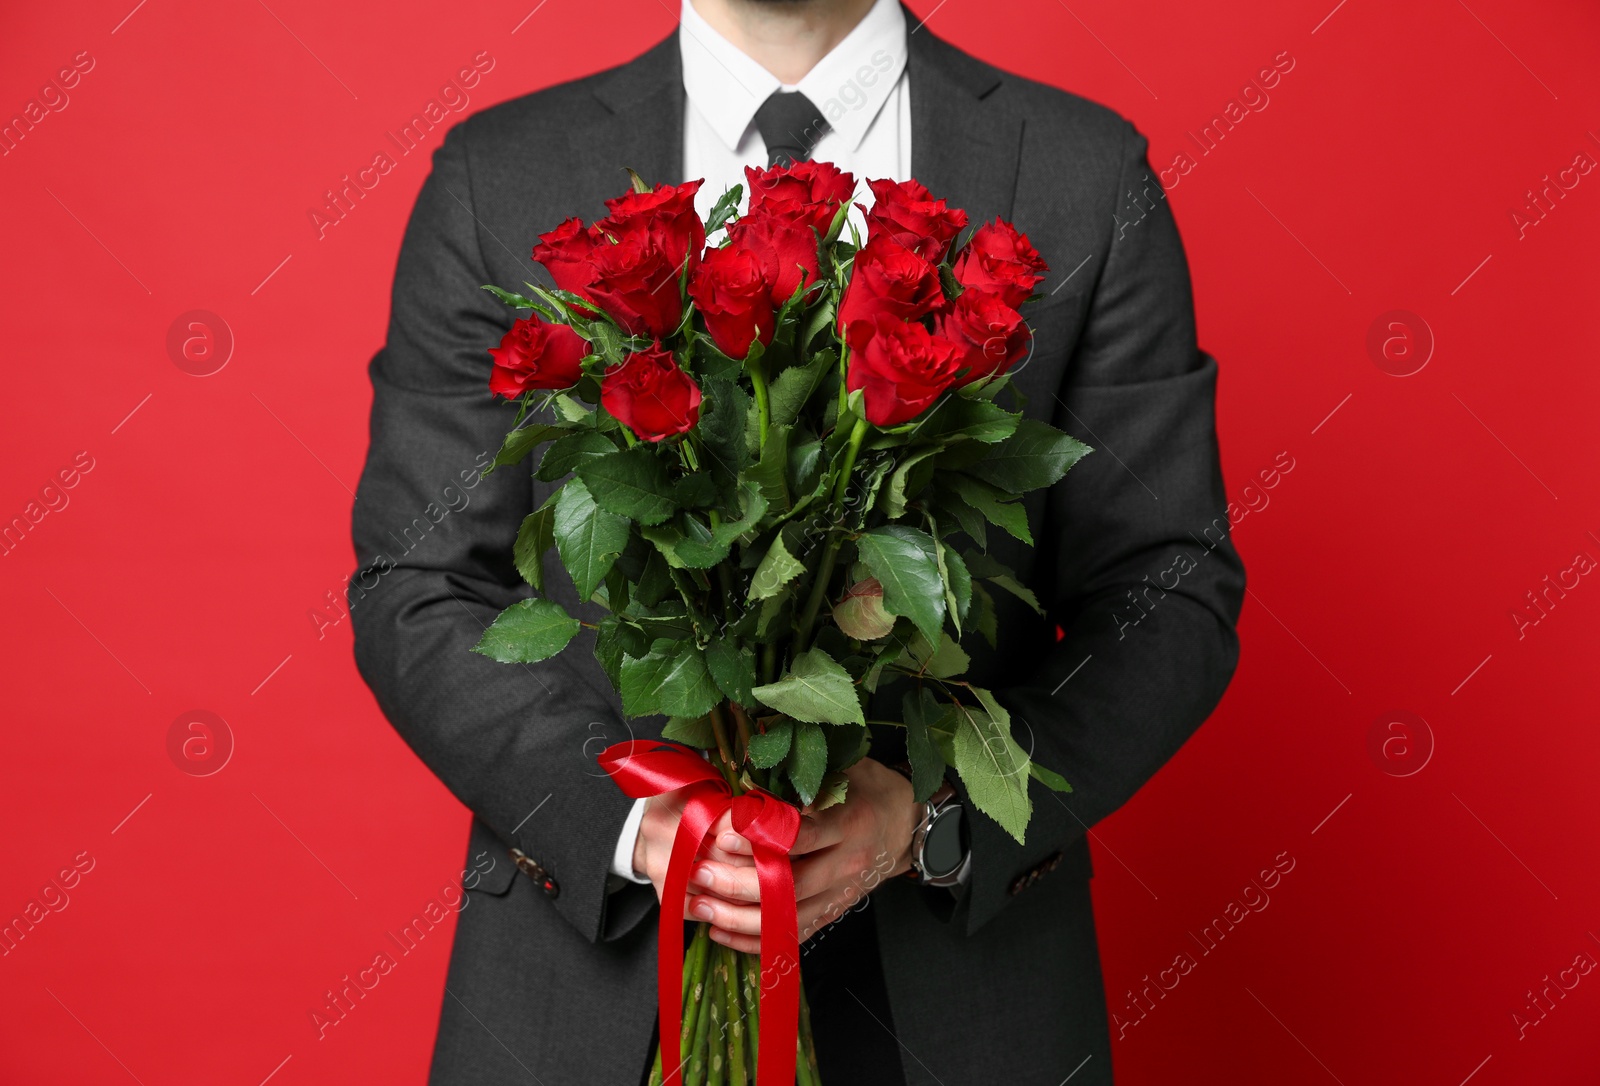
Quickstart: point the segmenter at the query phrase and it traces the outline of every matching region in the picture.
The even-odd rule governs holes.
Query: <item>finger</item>
[[[733,933],[717,927],[712,927],[709,933],[711,939],[738,952],[755,955],[760,954],[760,940],[758,936],[752,936]]]
[[[810,854],[792,864],[797,900],[802,901],[840,889],[848,879],[849,872],[841,867],[841,848],[834,847]]]
[[[816,815],[803,816],[794,846],[790,850],[791,855],[805,855],[833,846],[843,839],[845,831],[842,819],[831,812],[840,808]]]
[[[708,921],[716,926],[739,934],[756,935],[760,933],[760,909],[758,905],[734,904],[715,896],[705,895],[692,895],[687,918],[698,921]]]
[[[692,872],[690,883],[691,889],[715,895],[731,902],[756,902],[760,900],[758,876],[754,866],[728,864],[707,860],[697,865]]]
[[[714,843],[704,851],[700,858],[712,860],[732,866],[753,867],[754,861],[753,856],[749,853],[738,853],[726,851]]]

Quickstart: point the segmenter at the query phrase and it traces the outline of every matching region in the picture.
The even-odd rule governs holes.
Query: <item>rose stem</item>
[[[758,1065],[759,1016],[759,958],[755,955],[741,953],[737,955],[741,967],[747,1022],[747,1048],[750,1076],[752,1080],[756,1077]]]
[[[683,1067],[690,1057],[696,1029],[701,1017],[699,1010],[702,1004],[704,970],[709,947],[709,924],[702,922],[697,925],[690,953],[690,976],[685,998],[685,1011],[681,1026],[679,1051],[680,1057],[679,1068]]]
[[[723,1086],[727,1060],[728,1043],[726,1013],[726,968],[722,952],[723,948],[720,944],[715,948],[708,997],[709,1018],[706,1086]]]
[[[727,731],[727,725],[722,713],[722,705],[716,705],[708,714],[721,762],[724,777],[736,796],[744,791],[738,783],[738,764],[731,753]]]
[[[797,1066],[797,1086],[820,1086],[814,1042],[812,1035],[809,1005],[802,982],[800,993]]]
[[[685,1086],[705,1086],[708,1032],[711,1016],[709,1012],[710,1001],[707,997],[710,983],[697,985],[696,1000],[697,1011],[693,1040],[688,1060],[688,1065],[684,1080]]]
[[[825,548],[819,568],[799,624],[796,644],[797,654],[809,647],[812,630],[832,576],[841,540],[836,536],[831,536]],[[852,473],[863,441],[869,426],[866,418],[858,418],[855,423],[848,440],[843,461],[834,492],[834,503],[841,506],[847,495]]]
[[[740,991],[744,980],[738,954],[730,948],[720,947],[724,960],[724,968],[728,975],[726,985],[729,1041],[728,1086],[747,1086],[748,1070],[746,1063],[744,1037],[746,1024],[742,1010]]]
[[[762,362],[758,359],[747,367],[751,382],[758,413],[758,448],[764,451],[770,427],[770,409],[767,380]]]

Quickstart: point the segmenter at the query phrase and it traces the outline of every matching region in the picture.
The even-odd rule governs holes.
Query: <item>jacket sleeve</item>
[[[1023,847],[982,814],[972,817],[972,878],[951,919],[972,932],[989,920],[1062,850],[1082,849],[1088,829],[1122,805],[1169,760],[1216,706],[1233,673],[1239,653],[1235,627],[1244,592],[1244,569],[1229,537],[1214,418],[1217,362],[1197,348],[1189,274],[1176,223],[1146,158],[1147,140],[1130,124],[1123,142],[1119,184],[1119,206],[1080,338],[1055,397],[1052,423],[1096,449],[1047,494],[1033,580],[1048,590],[1040,599],[1065,632],[1036,673],[995,693],[1012,715],[1014,731],[1039,763],[1064,775],[1074,792],[1062,796],[1030,781],[1034,815]]]
[[[591,941],[620,935],[654,905],[654,894],[636,886],[608,898],[606,884],[612,854],[631,803],[596,767],[593,756],[606,742],[627,737],[618,708],[598,666],[589,674],[574,665],[593,645],[583,637],[552,661],[523,666],[504,665],[469,651],[503,608],[530,594],[512,563],[512,543],[534,499],[528,462],[479,478],[514,419],[511,410],[488,393],[491,348],[514,319],[510,310],[480,287],[491,280],[479,243],[498,244],[475,217],[469,155],[471,121],[452,129],[438,150],[407,227],[396,270],[386,343],[371,361],[370,446],[352,517],[358,567],[349,590],[357,666],[392,725],[442,782],[507,844],[517,846],[547,873],[542,886],[554,909]]]

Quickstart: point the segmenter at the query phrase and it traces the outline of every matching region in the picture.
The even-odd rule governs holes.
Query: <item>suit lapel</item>
[[[572,133],[569,160],[575,167],[575,183],[596,217],[603,213],[602,200],[626,193],[629,182],[624,168],[632,168],[649,183],[682,183],[684,95],[677,29],[665,39],[631,62],[597,78],[594,94],[608,112],[600,122]]]
[[[1022,136],[1022,119],[994,103],[990,96],[1004,76],[936,37],[924,26],[907,35],[912,124],[912,175],[952,205],[967,210],[973,223],[1011,215]],[[683,183],[684,91],[677,29],[640,57],[596,79],[594,94],[607,112],[600,122],[573,134],[568,160],[574,164],[575,182],[594,216],[601,214],[603,200],[626,191],[625,167],[631,167],[650,183]],[[907,26],[917,26],[917,16],[906,10]]]
[[[969,57],[922,27],[908,35],[908,68],[910,80],[912,131],[912,176],[954,207],[966,209],[974,226],[997,216],[1010,219],[1016,183],[1022,133],[1022,119],[997,105],[989,96],[1004,78],[1000,72]],[[916,15],[906,10],[908,26],[917,26]]]

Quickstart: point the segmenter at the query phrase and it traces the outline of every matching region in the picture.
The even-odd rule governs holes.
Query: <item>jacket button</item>
[[[559,886],[553,878],[546,877],[542,883],[542,889],[549,898],[554,899],[559,895]]]
[[[1026,875],[1020,876],[1013,880],[1008,889],[1008,893],[1012,896],[1016,896],[1028,885]]]
[[[537,881],[543,881],[546,877],[545,872],[541,865],[519,849],[513,848],[509,850],[514,863],[517,868]]]

